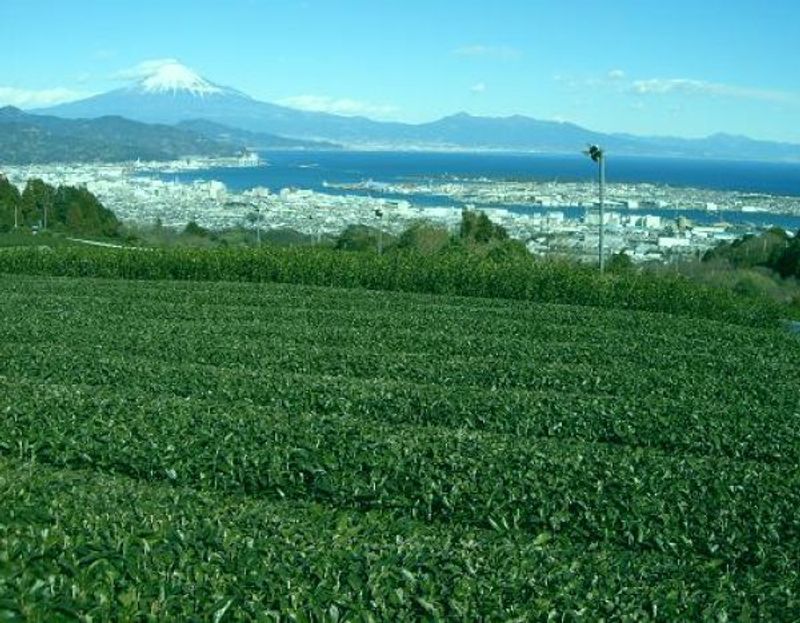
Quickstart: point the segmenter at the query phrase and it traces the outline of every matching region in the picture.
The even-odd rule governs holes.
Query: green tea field
[[[478,621],[799,621],[800,612],[800,340],[786,331],[682,315],[513,300],[295,285],[0,275],[0,621]]]

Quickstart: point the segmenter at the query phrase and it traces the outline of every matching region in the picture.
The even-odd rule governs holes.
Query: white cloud
[[[625,71],[621,69],[613,69],[600,76],[578,77],[561,74],[554,75],[552,79],[572,90],[580,90],[604,88],[619,94],[631,94],[639,96],[654,96],[670,94],[681,94],[689,96],[702,96],[744,99],[781,104],[800,105],[800,92],[792,92],[741,86],[688,78],[671,78],[629,79]]]
[[[365,116],[385,118],[394,116],[398,111],[395,106],[379,104],[347,98],[335,98],[326,96],[310,95],[299,95],[285,98],[277,102],[282,105],[303,110],[329,113],[346,116]]]
[[[112,76],[113,79],[129,81],[148,77],[156,73],[161,68],[168,65],[175,65],[180,63],[177,59],[171,58],[163,58],[159,59],[152,59],[141,62],[134,66],[115,72]]]
[[[89,93],[81,92],[65,88],[55,88],[36,90],[13,88],[15,87],[0,87],[0,105],[10,105],[22,108],[34,108],[54,105],[86,97],[90,95]]]
[[[502,46],[484,45],[479,44],[460,47],[453,50],[452,53],[457,56],[464,57],[477,57],[490,58],[502,60],[510,60],[520,58],[521,52],[517,49],[510,46],[500,45]]]
[[[581,76],[575,76],[567,74],[556,73],[553,77],[554,81],[564,85],[568,88],[573,89],[608,87],[618,89],[625,86],[627,82],[627,75],[624,70],[617,68],[607,71],[604,75]]]
[[[473,93],[478,94],[484,93],[486,90],[486,84],[483,82],[478,82],[470,87],[470,91]]]
[[[632,81],[632,90],[636,93],[642,95],[655,95],[675,93],[709,95],[713,96],[748,99],[772,102],[785,103],[800,102],[800,98],[798,94],[775,90],[762,89],[683,78],[672,78],[668,79],[657,78],[653,79]]]

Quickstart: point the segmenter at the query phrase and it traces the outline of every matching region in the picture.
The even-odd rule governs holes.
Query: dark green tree
[[[83,187],[60,186],[57,191],[54,200],[55,221],[60,228],[70,233],[83,235],[113,237],[117,236],[121,225],[113,212],[104,207],[100,201],[89,191]]]
[[[782,252],[774,257],[771,267],[783,277],[793,276],[800,278],[800,231],[790,242]]]
[[[426,221],[420,221],[414,223],[401,233],[394,248],[405,250],[413,250],[427,255],[437,253],[447,247],[450,241],[450,234],[446,228],[442,227]]]
[[[366,225],[350,225],[341,232],[336,241],[335,248],[341,250],[360,251],[377,250],[378,245],[379,233],[377,229]],[[385,237],[384,243],[388,242]]]
[[[750,234],[744,236],[729,243],[725,242],[710,250],[703,257],[703,261],[722,260],[726,261],[731,265],[738,268],[748,268],[756,266],[770,266],[783,252],[789,243],[789,238],[784,230],[774,227],[758,235]]]
[[[200,237],[208,237],[210,233],[208,229],[204,228],[196,223],[196,221],[192,220],[188,222],[183,231],[183,234],[186,235]]]
[[[612,254],[607,261],[606,267],[609,272],[614,273],[623,273],[633,269],[633,262],[630,256],[622,250],[620,252]]]
[[[460,237],[463,241],[485,244],[493,240],[504,240],[508,239],[508,232],[501,226],[492,222],[484,212],[475,211],[464,209],[462,212],[462,220],[459,233]]]
[[[16,186],[10,183],[6,177],[0,174],[0,231],[8,231],[12,229],[15,223],[15,213],[21,208],[21,196]]]
[[[21,196],[20,213],[20,225],[25,227],[44,226],[47,219],[49,226],[53,221],[53,210],[56,192],[55,188],[39,179],[35,178],[28,180]]]

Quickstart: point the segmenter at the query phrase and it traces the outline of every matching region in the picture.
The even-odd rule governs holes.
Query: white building
[[[690,246],[691,242],[689,238],[673,237],[668,237],[659,237],[657,243],[659,248],[667,248],[686,247]]]

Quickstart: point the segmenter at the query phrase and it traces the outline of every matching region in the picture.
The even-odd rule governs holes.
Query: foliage
[[[484,244],[494,240],[504,240],[508,239],[507,231],[500,225],[493,223],[484,212],[465,209],[462,212],[462,221],[460,226],[459,235],[463,241]]]
[[[29,179],[26,184],[21,196],[20,225],[25,227],[42,226],[47,218],[51,223],[54,219],[53,209],[56,192],[55,188],[39,179]]]
[[[748,235],[734,241],[722,243],[704,255],[702,262],[692,261],[682,263],[673,267],[684,275],[697,282],[764,300],[771,300],[787,306],[785,314],[800,318],[800,241],[797,237],[791,237],[778,227],[758,235]]]
[[[748,235],[728,243],[723,243],[706,253],[703,261],[725,261],[736,267],[749,268],[759,266],[769,268],[783,277],[800,277],[800,238],[796,235],[791,237],[783,230],[779,228],[773,228],[759,235]]]
[[[0,173],[0,232],[6,232],[12,229],[15,223],[15,211],[19,210],[21,203],[21,197],[19,192],[15,186],[4,176]]]
[[[374,227],[360,224],[354,224],[346,227],[339,235],[335,244],[335,248],[339,250],[352,251],[377,251],[381,244],[386,245],[390,243],[392,238],[389,234],[383,233]]]
[[[785,231],[779,228],[773,228],[759,235],[750,234],[730,242],[723,242],[713,249],[709,250],[704,256],[703,260],[708,262],[718,260],[724,260],[736,267],[748,268],[756,266],[767,266],[773,262],[775,257],[780,254],[786,248],[789,239]]]
[[[661,314],[494,299],[245,283],[203,283],[44,278],[0,275],[0,500],[0,613],[4,618],[111,620],[570,620],[795,620],[800,616],[797,508],[800,503],[800,401],[796,392],[800,344],[776,329],[760,329]]]
[[[291,228],[271,228],[260,232],[262,243],[281,246],[307,246],[317,243],[317,237],[300,232]]]
[[[71,276],[119,277],[129,279],[217,280],[288,283],[449,294],[654,311],[708,318],[745,324],[774,325],[784,312],[780,306],[693,283],[680,275],[631,272],[600,275],[591,267],[564,262],[535,260],[526,254],[503,253],[498,258],[457,248],[445,253],[430,255],[401,251],[379,255],[373,253],[346,253],[322,247],[265,248],[233,248],[199,249],[186,248],[136,249],[3,249],[0,253],[0,272]]]
[[[800,278],[800,235],[795,235],[782,252],[774,255],[771,260],[771,266],[781,275],[785,277],[792,276],[796,278]]]
[[[210,234],[209,230],[200,226],[194,220],[190,220],[185,226],[183,232],[184,235],[200,237],[204,238],[209,236]]]
[[[60,186],[56,192],[54,200],[54,208],[55,222],[63,226],[66,231],[77,234],[112,237],[117,235],[120,224],[113,212],[105,208],[95,196],[85,188]]]
[[[105,208],[93,194],[83,187],[60,186],[56,188],[36,178],[28,180],[20,200],[20,226],[27,228],[37,227],[80,235],[112,237],[117,235],[120,224],[113,212]]]
[[[607,270],[613,273],[623,273],[633,269],[634,265],[630,256],[624,250],[613,254],[607,259],[606,266]]]
[[[413,251],[418,252],[424,255],[430,255],[443,251],[448,245],[450,241],[450,233],[445,227],[439,226],[427,221],[422,220],[411,224],[399,235],[395,244],[395,248],[404,251]]]

